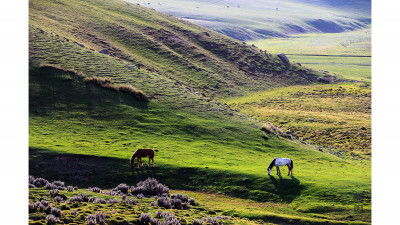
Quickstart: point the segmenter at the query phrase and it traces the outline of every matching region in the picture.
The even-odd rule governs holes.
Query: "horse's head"
[[[268,168],[268,174],[269,176],[272,170],[270,169],[272,168]]]

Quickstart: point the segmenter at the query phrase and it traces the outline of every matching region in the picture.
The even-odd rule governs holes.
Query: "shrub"
[[[171,209],[172,207],[171,203],[167,197],[159,197],[157,200],[157,202],[158,206],[163,207],[167,209]]]
[[[54,190],[50,190],[49,193],[51,197],[54,197],[58,195],[59,191],[58,189],[52,189]]]
[[[78,215],[80,213],[76,210],[73,210],[69,213],[72,215]]]
[[[188,202],[188,197],[185,193],[185,195],[183,195],[179,193],[177,194],[175,194],[171,195],[171,199],[179,199],[183,202]]]
[[[162,218],[163,216],[164,220],[162,223],[164,225],[164,224],[167,225],[180,225],[180,221],[176,219],[174,214],[167,211],[162,213]]]
[[[157,206],[157,204],[158,206],[157,201],[153,201],[155,202],[151,202],[151,206]]]
[[[135,198],[132,198],[125,200],[125,203],[130,205],[134,205],[138,203],[138,202]]]
[[[70,198],[69,202],[82,202],[83,201],[81,196],[77,195],[79,196],[74,196]]]
[[[60,181],[54,181],[51,183],[59,187],[65,187],[64,182]]]
[[[107,201],[110,205],[111,204],[119,203],[119,200],[117,199],[110,199]]]
[[[34,186],[38,187],[42,187],[47,185],[48,184],[50,183],[45,179],[43,178],[36,178],[33,183]]]
[[[139,224],[148,224],[152,221],[152,217],[150,213],[144,213],[140,215],[139,220]]]
[[[57,196],[52,199],[57,203],[62,203],[63,202],[63,198],[61,196]]]
[[[29,188],[36,188],[36,186],[32,184],[29,184]]]
[[[114,188],[115,191],[119,191],[125,194],[127,194],[130,187],[127,185],[123,183],[119,184],[116,188]]]
[[[215,225],[219,225],[219,223],[217,219],[218,218],[214,218],[210,216],[211,217],[206,218],[205,221],[210,224]]]
[[[176,199],[171,199],[171,202],[170,200],[172,207],[172,208],[177,209],[181,209],[182,207],[182,201],[180,199],[174,198]]]
[[[163,215],[161,210],[159,208],[155,215],[157,219],[158,218],[162,218],[162,214]]]
[[[97,212],[93,215],[88,215],[86,219],[87,224],[94,225],[98,224],[100,225],[104,225],[107,223],[105,222],[106,214],[103,212]]]
[[[61,217],[62,216],[62,212],[59,208],[53,207],[51,207],[51,209],[50,214],[51,214],[57,217]]]
[[[81,194],[77,195],[81,197],[83,202],[88,202],[89,197],[88,196],[86,193],[79,193]]]
[[[94,197],[90,197],[88,200],[88,202],[95,202],[97,198],[96,196],[92,196]]]
[[[105,204],[108,202],[104,199],[98,198],[94,201],[96,203]]]
[[[66,187],[67,191],[72,192],[76,189],[72,186],[68,186]]]
[[[149,196],[161,196],[164,194],[169,194],[169,188],[166,186],[158,182],[159,181],[153,178],[149,178],[144,181],[139,182],[137,185],[137,187],[132,189],[132,193],[135,194],[141,194]]]
[[[29,184],[33,184],[35,180],[35,177],[31,175],[30,174],[28,180],[29,178]]]
[[[46,189],[57,189],[57,186],[53,185],[55,184],[47,183],[45,186]]]
[[[192,221],[192,225],[202,225],[203,223],[203,221],[199,219],[195,219]]]
[[[46,207],[51,205],[50,204],[49,202],[45,200],[41,200],[41,202],[40,203],[44,206]]]
[[[33,203],[29,203],[28,205],[29,209],[29,213],[36,212],[37,210],[37,208],[35,204]]]
[[[190,205],[195,205],[195,199],[194,198],[190,198],[188,201]]]
[[[86,190],[93,192],[100,193],[101,191],[101,189],[97,187],[90,187]]]
[[[57,217],[51,214],[50,214],[46,216],[45,220],[46,220],[48,224],[55,224],[59,222],[59,221]]]

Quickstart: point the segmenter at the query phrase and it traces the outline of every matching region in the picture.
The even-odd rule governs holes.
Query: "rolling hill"
[[[276,56],[199,26],[140,6],[120,1],[30,0],[29,60],[29,171],[31,175],[52,180],[61,180],[81,188],[92,186],[110,189],[121,183],[132,185],[149,177],[155,177],[171,188],[185,190],[188,194],[212,203],[200,203],[199,210],[246,219],[255,223],[260,221],[284,224],[303,221],[312,224],[369,224],[371,220],[370,204],[371,194],[371,177],[370,164],[362,160],[342,158],[318,151],[315,147],[272,135],[263,135],[260,129],[263,123],[220,103],[218,99],[245,95],[256,91],[301,84],[314,84],[322,74],[297,65],[287,66]],[[116,87],[129,84],[150,96],[149,101],[141,101],[128,94],[86,83],[84,79],[96,77],[111,79]],[[130,171],[129,159],[135,149],[144,147],[156,149],[156,167]],[[276,156],[293,158],[295,164],[294,177],[266,176],[266,165]],[[34,188],[31,192],[33,200],[39,199],[47,190]],[[99,209],[88,204],[81,213],[83,217]],[[31,215],[30,223],[44,223],[44,218]],[[354,206],[362,203],[365,210],[354,213]],[[256,203],[265,210],[255,210]],[[234,208],[233,204],[242,205]]]
[[[371,0],[334,1],[336,0],[293,0],[283,1],[275,0],[265,1],[257,0],[253,1],[235,0],[224,0],[220,1],[210,0],[191,1],[175,0],[171,1],[161,0],[127,0],[127,2],[135,3],[173,15],[203,26],[242,41],[245,41],[275,37],[286,37],[290,35],[304,33],[335,33],[354,30],[367,27],[371,22]]]
[[[46,34],[59,35],[65,42],[80,44],[87,50],[98,51],[105,49],[111,55],[125,61],[131,66],[148,70],[187,86],[208,96],[217,97],[242,95],[246,92],[296,84],[306,84],[315,82],[319,73],[294,65],[288,69],[278,57],[271,55],[266,52],[188,22],[135,5],[117,1],[90,1],[86,2],[76,1],[69,2],[40,0],[38,1],[30,1],[30,24],[32,28],[38,28]]]

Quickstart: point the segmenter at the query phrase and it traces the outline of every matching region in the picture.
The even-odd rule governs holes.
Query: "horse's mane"
[[[276,158],[274,158],[271,162],[269,166],[268,165],[268,169],[272,169],[272,168],[275,164],[275,162]]]

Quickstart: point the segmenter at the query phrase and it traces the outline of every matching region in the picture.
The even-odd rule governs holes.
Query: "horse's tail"
[[[291,160],[291,163],[290,168],[291,166],[290,172],[292,173],[294,167],[293,162],[293,160]]]

